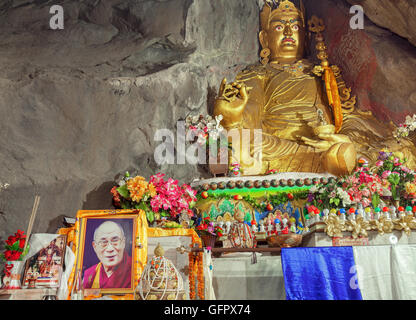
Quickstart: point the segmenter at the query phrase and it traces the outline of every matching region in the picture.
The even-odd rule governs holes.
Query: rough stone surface
[[[363,5],[366,16],[370,17],[377,16],[378,22],[383,28],[379,27],[366,17],[363,30],[354,30],[350,28],[350,19],[354,16],[349,13],[351,6],[347,1],[327,0],[315,0],[310,0],[306,2],[309,17],[314,14],[324,19],[326,27],[325,36],[328,49],[330,62],[337,65],[342,69],[344,78],[348,86],[352,88],[353,94],[357,95],[358,106],[363,110],[371,110],[380,121],[392,121],[398,124],[404,121],[406,115],[415,113],[416,109],[415,99],[416,85],[416,76],[413,71],[416,66],[416,49],[409,41],[389,30],[390,25],[395,24],[397,20],[399,24],[406,20],[404,15],[400,18],[392,19],[386,3],[394,3],[386,1],[350,1],[351,3]],[[366,4],[370,3],[379,3],[378,8]]]
[[[394,1],[388,0],[346,0],[353,5],[361,5],[367,17],[377,25],[390,30],[400,36],[409,40],[412,44],[416,46],[416,0],[398,0]]]
[[[257,0],[7,0],[0,3],[0,182],[11,184],[0,195],[0,241],[18,229],[26,229],[35,194],[42,196],[33,232],[54,232],[64,216],[74,216],[79,209],[105,209],[111,207],[110,189],[116,175],[127,170],[136,170],[146,177],[160,171],[183,182],[190,182],[195,178],[208,175],[199,167],[188,165],[158,165],[154,159],[154,151],[159,143],[153,139],[156,131],[163,128],[175,130],[176,121],[189,115],[210,112],[221,78],[231,79],[246,65],[258,61],[259,4]],[[366,20],[366,30],[352,32],[349,28],[349,4],[343,0],[309,0],[305,3],[309,13],[324,17],[328,27],[326,32],[331,60],[342,68],[348,84],[353,87],[362,108],[373,110],[380,119],[403,120],[405,114],[414,112],[416,103],[414,70],[416,66],[413,28],[394,30],[389,10],[377,11],[378,21],[370,14],[372,1],[362,1],[368,4],[367,16],[378,25]],[[64,31],[49,29],[50,7],[57,4],[63,5],[65,17]],[[413,16],[409,8],[400,23]]]
[[[9,183],[10,187],[1,193],[0,241],[18,229],[26,229],[35,194],[41,195],[41,201],[33,232],[55,232],[65,215],[74,217],[79,209],[101,209],[112,208],[110,190],[116,175],[127,170],[136,170],[147,178],[160,171],[184,183],[208,174],[199,167],[192,165],[158,165],[154,159],[154,151],[160,142],[154,140],[156,130],[166,128],[176,133],[176,121],[184,118],[190,113],[197,114],[206,113],[214,98],[223,77],[232,78],[245,64],[257,62],[258,5],[256,1],[177,0],[157,1],[117,0],[87,1],[4,1],[0,6],[0,58],[0,165],[0,182]],[[50,7],[54,4],[63,5],[65,17],[64,31],[49,29]]]

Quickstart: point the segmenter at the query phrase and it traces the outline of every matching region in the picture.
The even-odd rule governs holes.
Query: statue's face
[[[266,30],[268,47],[271,51],[270,61],[284,61],[297,60],[303,58],[304,48],[305,30],[300,16],[296,13],[283,13],[273,17],[268,30]]]

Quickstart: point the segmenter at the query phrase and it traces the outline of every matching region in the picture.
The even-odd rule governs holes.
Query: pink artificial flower
[[[365,197],[370,197],[371,195],[370,190],[367,188],[366,188],[362,190],[362,195]]]
[[[370,206],[371,202],[369,199],[365,198],[364,197],[361,201],[361,203],[363,206],[365,208],[369,206]]]
[[[384,162],[380,160],[376,162],[376,166],[379,167],[383,166]]]
[[[382,173],[382,177],[383,179],[387,179],[391,174],[391,171],[387,170]]]

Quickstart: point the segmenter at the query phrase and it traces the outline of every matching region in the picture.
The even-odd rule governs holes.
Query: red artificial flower
[[[24,238],[27,236],[24,235],[24,231],[23,231],[19,229],[15,235],[16,237],[20,238]]]
[[[23,252],[17,251],[12,251],[11,253],[10,260],[18,260],[20,257],[22,253]]]
[[[7,241],[6,239],[6,244],[10,246],[11,246],[17,241],[17,237],[13,236],[9,236],[8,239]]]
[[[24,248],[25,244],[25,239],[20,239],[19,242],[19,248],[22,249]]]
[[[10,250],[6,250],[4,254],[5,259],[8,261],[12,260],[11,258],[12,252]]]

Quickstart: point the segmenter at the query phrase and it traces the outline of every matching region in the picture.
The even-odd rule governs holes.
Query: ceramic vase
[[[7,272],[11,275],[5,277],[5,278],[9,278],[9,282],[8,283],[4,283],[4,289],[21,289],[21,275],[24,264],[24,261],[7,261],[5,267],[5,272]]]

